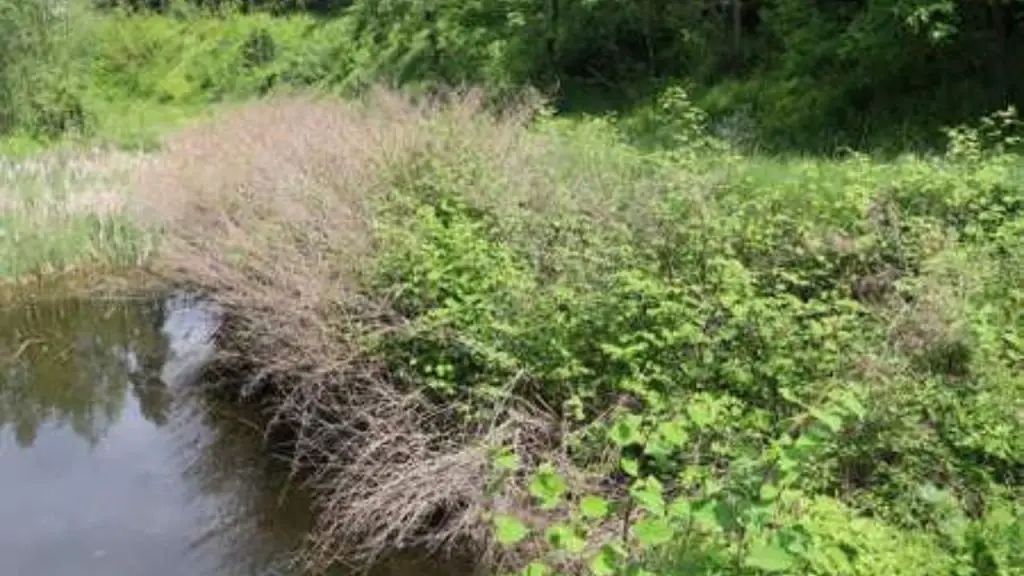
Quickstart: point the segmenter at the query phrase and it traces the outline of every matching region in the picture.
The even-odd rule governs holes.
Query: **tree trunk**
[[[547,63],[550,71],[557,73],[557,64],[558,60],[557,47],[558,28],[560,9],[559,0],[547,0],[546,51]]]
[[[742,0],[732,0],[732,18],[733,40],[733,52],[738,64],[742,47],[742,9],[743,7]]]

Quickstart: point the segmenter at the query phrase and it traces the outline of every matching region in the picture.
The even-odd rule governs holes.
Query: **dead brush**
[[[926,268],[926,274],[906,289],[908,293],[905,298],[891,298],[889,335],[890,343],[895,349],[913,360],[923,369],[950,376],[964,376],[968,370],[972,351],[971,332],[965,317],[965,294],[968,289],[965,279],[956,280],[955,274],[943,270],[932,262]]]
[[[512,113],[500,118],[484,113],[481,99],[472,93],[449,99],[443,104],[419,103],[380,90],[364,103],[298,97],[255,104],[230,112],[216,122],[190,127],[172,136],[157,159],[138,174],[139,218],[162,231],[161,257],[154,269],[172,284],[187,284],[219,302],[231,318],[222,336],[222,364],[246,368],[233,393],[270,392],[276,403],[275,418],[296,430],[294,461],[310,473],[320,517],[306,557],[311,568],[342,560],[365,568],[384,554],[403,548],[424,548],[442,553],[465,549],[482,558],[491,553],[489,532],[480,514],[485,506],[489,445],[547,427],[543,417],[509,412],[488,427],[459,427],[457,419],[413,392],[396,390],[368,342],[405,327],[383,293],[367,291],[366,276],[380,247],[377,210],[394,192],[394,183],[412,180],[425,161],[456,169],[467,156],[486,159],[492,186],[464,187],[473,202],[500,210],[513,210],[545,199],[553,173],[540,162],[550,150],[522,129],[522,115]]]
[[[437,406],[415,392],[403,393],[388,385],[367,386],[340,396],[333,385],[325,382],[323,393],[312,393],[311,387],[296,388],[282,406],[281,415],[306,418],[299,435],[297,453],[311,459],[314,489],[320,496],[321,507],[317,529],[304,558],[310,569],[345,562],[359,569],[375,565],[384,555],[408,548],[443,555],[469,555],[478,571],[509,564],[512,559],[494,544],[485,514],[492,504],[486,489],[492,473],[490,454],[494,447],[512,445],[525,454],[548,444],[552,421],[540,412],[522,409],[507,412],[490,424],[466,428],[456,424],[461,420],[447,408]],[[506,501],[521,500],[526,489],[513,483],[504,487],[501,494]]]

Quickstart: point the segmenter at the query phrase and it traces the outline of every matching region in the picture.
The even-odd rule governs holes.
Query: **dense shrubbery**
[[[81,56],[87,53],[86,29],[69,29],[68,22],[86,24],[88,15],[78,13],[69,8],[63,11],[54,10],[48,3],[36,1],[22,2],[14,0],[4,0],[0,5],[0,136],[19,130],[27,130],[37,135],[52,136],[83,128],[88,121],[87,113],[81,100],[82,87],[81,82],[87,73],[82,69],[88,62]]]
[[[911,573],[1020,574],[1021,568],[1022,393],[1021,331],[1022,193],[1018,159],[956,148],[943,160],[910,159],[882,166],[858,158],[831,165],[785,166],[786,182],[762,182],[754,166],[704,159],[680,165],[677,157],[639,157],[589,133],[584,140],[561,144],[583,157],[562,158],[581,181],[563,192],[556,181],[528,186],[562,200],[561,206],[500,211],[472,199],[487,187],[508,196],[511,187],[492,172],[434,167],[407,187],[421,208],[400,218],[406,256],[386,260],[391,282],[402,286],[397,302],[417,337],[403,344],[398,366],[416,365],[409,381],[444,392],[489,398],[511,391],[539,395],[571,432],[559,450],[563,465],[590,465],[604,434],[617,458],[588,472],[611,478],[589,492],[542,465],[529,486],[539,508],[525,524],[504,513],[496,517],[499,538],[517,543],[530,524],[550,553],[542,557],[549,567],[571,569],[576,559],[588,560],[594,573]],[[469,152],[462,166],[489,162]],[[526,573],[544,573],[540,563]]]
[[[283,86],[322,86],[349,92],[381,81],[429,90],[460,84],[483,86],[498,97],[532,86],[557,98],[566,110],[642,103],[668,85],[689,81],[720,130],[773,149],[833,150],[840,146],[899,148],[940,142],[938,126],[965,121],[1021,101],[1021,77],[1010,67],[1024,48],[1019,35],[1020,3],[943,0],[888,0],[859,5],[836,1],[773,0],[685,3],[654,0],[632,2],[541,0],[478,0],[459,2],[316,1],[210,2],[202,1],[118,2],[5,0],[0,11],[4,53],[0,66],[0,90],[8,100],[0,131],[20,130],[44,135],[94,129],[99,117],[119,112],[109,101],[181,104],[253,96]]]
[[[263,13],[245,16],[229,12],[217,15],[183,7],[174,17],[114,10],[99,14],[74,0],[64,3],[61,10],[46,0],[0,2],[0,111],[0,135],[22,134],[46,139],[68,134],[92,136],[99,132],[117,132],[117,127],[105,126],[124,120],[124,111],[143,106],[181,107],[258,96],[280,86],[311,86],[330,83],[330,51],[337,49],[342,23],[321,24],[306,16],[274,18]]]
[[[183,217],[167,229],[165,271],[207,289],[238,315],[227,343],[234,366],[255,375],[246,392],[274,383],[282,415],[299,423],[298,458],[314,467],[323,511],[318,553],[325,560],[356,548],[368,558],[393,545],[487,546],[488,525],[505,548],[501,562],[531,562],[525,571],[616,573],[1021,574],[1024,358],[1021,347],[1024,247],[1020,158],[980,146],[977,128],[956,130],[947,155],[880,163],[858,156],[835,162],[746,160],[705,135],[700,125],[678,126],[689,143],[670,152],[644,153],[626,144],[606,120],[575,123],[490,118],[469,100],[423,109],[391,96],[362,105],[296,101],[255,107],[211,127],[197,127],[172,140],[146,190],[181,189]],[[700,120],[680,92],[663,104]]]

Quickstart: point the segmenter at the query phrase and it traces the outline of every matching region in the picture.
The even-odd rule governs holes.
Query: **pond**
[[[296,575],[293,559],[311,523],[310,501],[287,478],[285,465],[272,455],[252,418],[240,408],[222,405],[194,391],[200,368],[212,352],[209,338],[217,323],[216,311],[178,297],[155,301],[40,300],[0,308],[0,520],[0,574],[63,576],[223,576]],[[444,574],[443,568],[415,561],[389,565],[375,572],[393,574]]]

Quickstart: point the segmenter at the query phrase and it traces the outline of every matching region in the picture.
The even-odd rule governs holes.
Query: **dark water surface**
[[[289,564],[311,521],[308,500],[286,480],[283,467],[270,456],[255,425],[238,411],[203,400],[192,388],[199,368],[211,350],[207,340],[216,325],[216,314],[181,299],[155,302],[64,300],[0,306],[0,576],[249,576],[298,574]],[[442,574],[415,563],[407,568],[383,573]]]

